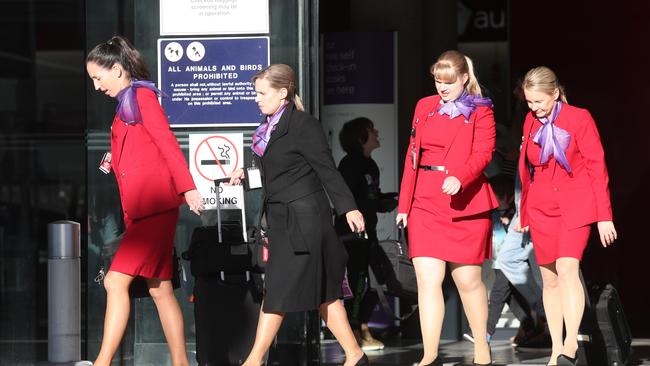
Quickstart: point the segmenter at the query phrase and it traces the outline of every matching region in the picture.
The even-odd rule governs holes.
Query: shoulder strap
[[[382,285],[379,284],[371,267],[369,265],[369,275],[372,288],[376,290],[380,302],[385,313],[393,318],[393,319],[402,321],[406,320],[416,312],[418,308],[417,304],[412,306],[410,311],[406,314],[402,316],[395,315],[393,309],[389,306],[388,300],[384,291]]]

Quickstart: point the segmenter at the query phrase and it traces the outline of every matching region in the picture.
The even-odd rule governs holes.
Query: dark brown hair
[[[86,63],[92,62],[103,68],[108,69],[112,68],[116,64],[120,64],[128,74],[131,79],[150,80],[150,73],[144,60],[141,54],[125,37],[117,35],[112,37],[109,41],[99,44],[90,51],[86,58]]]

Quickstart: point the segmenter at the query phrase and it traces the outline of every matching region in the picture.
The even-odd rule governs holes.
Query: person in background
[[[118,100],[117,112],[111,125],[111,158],[109,168],[103,167],[105,172],[112,170],[117,178],[126,229],[125,233],[104,280],[107,296],[107,301],[101,349],[93,365],[100,366],[111,365],[113,357],[120,343],[129,319],[130,307],[129,287],[135,277],[145,277],[149,291],[157,309],[170,352],[172,365],[181,366],[189,364],[186,352],[183,317],[172,287],[173,254],[174,240],[180,205],[185,201],[196,215],[203,211],[203,200],[196,188],[181,150],[157,97],[161,93],[150,80],[150,74],[142,56],[125,37],[115,36],[108,41],[99,44],[90,51],[86,59],[86,69],[96,90]]]
[[[319,309],[327,326],[342,346],[346,356],[345,366],[361,366],[369,364],[369,360],[359,346],[351,329],[341,297],[347,255],[333,227],[329,197],[338,213],[344,214],[351,231],[361,234],[365,229],[363,214],[356,208],[353,196],[336,168],[320,122],[305,112],[300,98],[297,94],[295,73],[289,65],[273,64],[253,76],[256,94],[255,100],[265,119],[254,133],[251,148],[263,173],[264,207],[268,225],[269,257],[265,273],[265,292],[254,345],[243,366],[258,366],[263,364],[264,356],[274,340],[286,313]],[[239,184],[245,177],[243,169],[237,169],[231,175],[230,184]]]
[[[538,312],[536,306],[541,307],[541,291],[532,277],[532,273],[528,265],[527,258],[530,251],[528,238],[522,240],[522,233],[513,230],[513,220],[517,220],[516,205],[513,200],[519,196],[516,192],[515,185],[512,177],[500,173],[489,180],[499,201],[499,208],[493,211],[493,259],[492,264],[495,274],[495,279],[491,289],[489,297],[487,330],[489,342],[494,334],[504,306],[507,302],[512,312],[520,323],[517,334],[511,338],[511,344],[524,346],[541,345],[532,343],[542,341],[540,334],[548,334],[545,330],[545,323],[538,319],[543,319],[543,308]],[[532,286],[536,287],[538,296],[530,296]],[[525,265],[519,265],[515,264],[520,259]],[[518,280],[516,284],[511,281],[513,277]]]
[[[372,247],[378,246],[377,229],[377,212],[388,212],[394,210],[397,204],[396,193],[382,193],[379,186],[379,169],[371,154],[375,149],[380,148],[379,133],[372,121],[365,117],[359,117],[345,123],[339,134],[339,140],[342,148],[347,153],[340,162],[338,168],[352,193],[358,208],[364,216],[367,239],[352,234],[345,220],[339,219],[336,224],[337,232],[344,242],[348,255],[347,270],[349,283],[353,293],[353,297],[345,302],[346,310],[353,330],[364,351],[384,349],[384,343],[374,338],[369,329],[368,324],[374,308],[378,301],[376,293],[368,289],[368,269]]]
[[[506,277],[523,308],[528,309],[526,319],[522,323],[517,333],[511,340],[511,346],[534,348],[549,346],[550,340],[542,297],[542,290],[536,279],[540,277],[539,268],[533,254],[533,247],[529,233],[523,233],[520,229],[520,208],[521,182],[516,171],[514,189],[514,214],[507,226],[507,232],[496,260],[498,266],[502,274]]]
[[[448,262],[474,337],[474,365],[492,365],[490,351],[487,339],[487,292],[481,277],[481,267],[485,259],[490,258],[492,229],[491,211],[499,205],[483,173],[491,159],[495,146],[495,125],[491,100],[482,97],[480,86],[475,76],[472,61],[462,53],[453,50],[444,52],[431,68],[438,94],[421,99],[416,106],[412,124],[410,143],[405,161],[399,199],[397,223],[408,227],[410,251],[417,277],[419,310],[424,354],[419,366],[430,365],[442,366],[443,362],[438,352],[445,307],[442,289],[442,284]]]
[[[549,67],[541,66],[528,70],[521,85],[529,111],[525,119],[523,130],[523,140],[519,162],[519,172],[522,184],[520,230],[531,232],[537,262],[540,266],[543,283],[543,302],[552,341],[552,350],[549,365],[577,365],[577,336],[585,305],[584,290],[579,276],[580,262],[590,234],[592,223],[596,223],[602,245],[606,247],[614,243],[618,235],[613,222],[608,183],[609,179],[603,150],[596,124],[589,111],[568,104],[564,90],[554,72]]]

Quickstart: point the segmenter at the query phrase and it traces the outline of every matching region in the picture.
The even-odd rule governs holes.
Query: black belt
[[[445,172],[446,170],[447,169],[443,166],[422,165],[421,165],[418,167],[426,171],[441,171]]]

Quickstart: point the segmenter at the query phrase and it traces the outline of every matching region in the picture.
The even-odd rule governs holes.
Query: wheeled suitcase
[[[622,304],[616,290],[610,283],[606,285],[592,285],[586,286],[586,305],[579,336],[578,364],[585,366],[625,366],[629,361],[631,350],[631,332],[623,310]]]
[[[194,293],[194,307],[196,342],[196,358],[199,366],[242,365],[253,346],[262,299],[262,274],[243,272],[238,274],[228,274],[224,273],[213,276],[201,276],[195,278]]]
[[[244,240],[242,232],[242,224],[235,221],[223,221],[220,204],[219,185],[228,179],[215,180],[217,200],[217,225],[199,227],[193,230],[190,247],[183,257],[190,261],[191,272],[195,279],[193,294],[196,342],[196,358],[199,366],[215,366],[242,365],[253,346],[262,299],[263,279],[261,274],[252,272],[252,259],[248,244]]]

